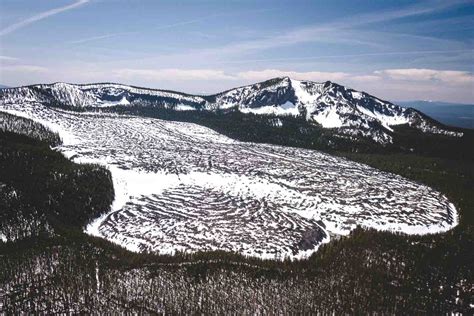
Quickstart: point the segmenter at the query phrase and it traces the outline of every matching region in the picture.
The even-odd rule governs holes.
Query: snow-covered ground
[[[357,163],[311,150],[234,141],[207,128],[195,124],[110,114],[68,112],[50,108],[34,103],[0,104],[0,110],[36,120],[58,132],[63,139],[63,144],[56,149],[76,162],[92,162],[107,166],[112,172],[116,197],[111,212],[92,222],[86,229],[87,233],[105,238],[134,251],[154,251],[162,253],[221,249],[264,258],[301,258],[311,254],[333,234],[347,234],[358,225],[413,234],[444,232],[457,225],[457,212],[445,196],[427,186]]]

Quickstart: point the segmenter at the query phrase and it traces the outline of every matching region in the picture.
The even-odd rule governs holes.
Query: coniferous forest
[[[449,232],[435,235],[411,236],[358,228],[349,235],[324,245],[307,260],[278,262],[244,257],[232,253],[214,252],[166,256],[149,253],[139,254],[127,251],[105,240],[85,235],[82,230],[92,219],[108,211],[115,194],[109,171],[97,165],[75,164],[53,149],[62,141],[58,136],[37,123],[7,114],[0,114],[0,226],[5,233],[0,242],[0,314],[100,313],[193,314],[306,314],[318,312],[326,314],[419,314],[472,313],[474,226],[474,172],[471,148],[463,144],[451,144],[441,139],[440,143],[452,149],[447,155],[428,148],[430,140],[425,140],[426,146],[414,153],[387,148],[376,153],[340,146],[324,148],[328,136],[315,129],[294,146],[322,149],[424,183],[446,194],[460,212],[460,224]],[[239,135],[232,125],[216,122],[212,128],[239,139],[247,139],[260,123],[242,116],[249,128],[243,129],[246,135]],[[290,143],[294,130],[279,135],[273,140],[263,136],[252,140],[284,144]],[[457,155],[452,152],[456,147],[460,150]]]

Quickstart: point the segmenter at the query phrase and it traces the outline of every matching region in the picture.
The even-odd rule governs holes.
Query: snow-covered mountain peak
[[[0,101],[4,103],[35,102],[47,105],[72,108],[80,108],[126,106],[154,107],[178,110],[237,111],[262,115],[291,116],[303,117],[309,122],[325,128],[334,129],[336,133],[345,138],[366,137],[383,144],[390,143],[392,139],[393,125],[407,124],[426,132],[462,137],[462,133],[453,132],[439,127],[436,123],[414,109],[406,109],[363,92],[354,90],[330,81],[316,82],[292,79],[288,77],[278,77],[258,83],[232,89],[211,96],[198,96],[172,91],[143,88],[112,83],[80,84],[59,83],[37,85],[15,88],[0,89]]]

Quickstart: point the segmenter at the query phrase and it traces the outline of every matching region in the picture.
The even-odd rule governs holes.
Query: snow
[[[343,126],[343,122],[340,117],[336,112],[329,109],[329,110],[321,112],[317,114],[313,114],[312,116],[313,120],[314,120],[320,124],[325,128],[338,128]]]
[[[384,115],[378,112],[374,112],[367,109],[361,106],[357,106],[357,109],[361,112],[370,117],[374,118],[378,121],[386,128],[392,132],[393,132],[393,130],[390,126],[394,125],[398,125],[405,124],[409,122],[409,120],[407,117],[400,115],[395,115],[391,116],[387,115]]]
[[[111,171],[115,192],[115,198],[110,212],[92,221],[85,230],[88,234],[105,238],[132,251],[152,251],[172,254],[177,251],[218,250],[236,251],[245,255],[276,259],[305,257],[316,251],[321,244],[329,241],[331,235],[347,235],[356,225],[411,234],[421,234],[445,231],[457,225],[457,212],[453,205],[441,194],[427,187],[394,175],[382,172],[361,164],[309,150],[260,144],[238,142],[199,125],[112,114],[80,113],[56,110],[37,104],[0,104],[0,110],[30,118],[58,132],[65,141],[57,150],[78,163],[97,163],[107,167]],[[307,232],[313,232],[316,237],[307,241],[313,246],[308,249],[295,248]]]
[[[95,272],[96,284],[96,294],[99,294],[100,292],[100,285],[101,287],[99,276],[99,266],[97,261],[96,264]]]
[[[353,98],[359,100],[363,98],[363,94],[361,92],[353,91],[352,90],[351,94]]]
[[[447,231],[458,224],[456,208],[439,192],[395,175],[382,172],[361,164],[309,150],[235,141],[199,125],[114,114],[69,112],[44,106],[32,90],[19,87],[1,98],[0,111],[32,119],[58,133],[64,142],[55,149],[79,163],[99,163],[111,171],[116,196],[110,212],[92,221],[85,230],[88,234],[105,238],[132,251],[149,251],[172,254],[177,251],[226,250],[263,258],[303,258],[316,251],[321,244],[329,241],[330,235],[348,235],[357,225],[410,234],[423,234]],[[390,126],[417,120],[394,106],[374,98],[378,105],[373,111],[361,105],[365,102],[362,93],[337,86],[300,81],[285,78],[269,86],[254,85],[235,89],[219,95],[214,105],[197,96],[111,84],[80,85],[54,84],[54,93],[59,100],[67,100],[77,106],[109,106],[131,104],[124,94],[136,93],[175,99],[177,105],[170,107],[180,111],[196,110],[191,104],[198,103],[208,109],[234,107],[245,113],[268,115],[299,115],[301,109],[306,108],[307,119],[319,123],[325,128],[343,128],[338,131],[340,137],[369,137],[381,143],[392,142],[391,136],[382,129],[373,129],[369,123],[378,122],[390,130]],[[268,105],[253,108],[254,102],[276,93],[284,97]],[[417,127],[432,132],[444,133],[425,122]],[[282,119],[268,118],[273,126],[282,126]],[[120,101],[104,101],[99,98],[109,94]],[[312,246],[308,249],[299,246],[303,240]],[[354,100],[346,100],[348,90]],[[288,91],[294,89],[294,99]]]
[[[78,85],[63,83],[55,83],[47,86],[43,84],[32,86],[36,89],[41,89],[48,90],[53,96],[57,100],[74,107],[106,107],[118,105],[129,105],[130,103],[126,98],[124,94],[133,94],[139,97],[144,95],[147,100],[150,96],[174,99],[181,103],[186,102],[207,103],[201,96],[193,96],[169,91],[140,88],[119,84],[106,83],[96,84],[88,84]],[[43,98],[28,87],[22,87],[15,89],[9,89],[8,93],[3,96],[2,101],[6,103],[37,102],[42,102]],[[114,96],[123,95],[120,101],[106,101],[101,99],[103,95]],[[147,101],[141,100],[142,103]]]
[[[178,104],[174,109],[178,111],[190,111],[197,110],[193,107],[188,105],[181,104]]]
[[[101,101],[100,107],[109,107],[121,105],[130,105],[130,103],[124,95],[119,101]]]
[[[347,138],[366,137],[384,145],[392,143],[392,137],[389,132],[393,132],[392,126],[406,123],[424,132],[445,135],[453,137],[462,137],[463,133],[443,129],[429,122],[417,113],[407,111],[403,108],[364,93],[343,87],[333,83],[318,83],[287,78],[277,78],[270,85],[259,83],[230,90],[215,96],[215,101],[209,101],[209,98],[162,90],[156,90],[108,83],[77,85],[62,83],[57,83],[50,85],[36,85],[33,89],[26,87],[0,90],[1,101],[8,104],[26,102],[47,103],[53,101],[36,91],[43,89],[53,96],[54,100],[75,107],[108,107],[120,105],[130,105],[151,106],[161,105],[179,111],[190,111],[198,108],[209,111],[234,108],[244,113],[252,113],[261,115],[294,116],[306,113],[306,120],[321,124],[325,128],[346,128],[336,131],[338,136]],[[368,122],[378,123],[385,128],[374,128],[374,124],[368,125]],[[113,97],[119,101],[105,101]],[[132,96],[129,102],[128,96]]]
[[[295,91],[295,95],[300,103],[302,104],[309,105],[313,105],[317,100],[320,95],[320,93],[311,93],[306,90],[303,86],[302,82],[297,80],[291,79],[291,85]],[[321,84],[316,84],[319,88],[323,85]]]
[[[28,111],[17,110],[9,109],[2,109],[0,106],[0,110],[3,112],[14,115],[24,118],[31,119],[47,128],[54,133],[57,133],[60,137],[64,145],[75,145],[78,141],[72,133],[68,130],[64,128],[57,124],[55,124],[45,119],[35,118],[37,117],[32,117],[32,113]]]
[[[298,116],[300,113],[297,106],[296,106],[292,103],[288,101],[281,105],[267,106],[263,106],[255,108],[240,108],[241,113],[250,113],[264,115],[290,116]]]
[[[277,118],[275,120],[274,118],[271,122],[274,127],[282,127],[283,125],[283,123],[281,119]]]

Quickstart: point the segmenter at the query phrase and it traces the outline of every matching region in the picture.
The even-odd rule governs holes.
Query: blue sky
[[[391,100],[422,99],[474,103],[473,48],[474,22],[474,6],[472,1],[336,1],[176,1],[100,0],[0,0],[0,83],[11,86],[60,81],[76,83],[95,82],[118,82],[156,88],[172,89],[194,93],[210,93],[287,74],[292,78],[319,81],[331,80]]]

